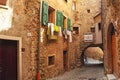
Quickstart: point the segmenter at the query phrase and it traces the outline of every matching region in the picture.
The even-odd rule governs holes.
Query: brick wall
[[[104,38],[103,36],[104,44],[104,52],[105,54],[104,59],[105,69],[106,73],[109,73],[111,71],[110,68],[109,64],[113,67],[118,66],[118,70],[120,68],[119,63],[119,46],[118,47],[119,43],[119,35],[120,37],[119,32],[119,28],[118,27],[120,26],[119,21],[120,18],[119,13],[120,12],[118,6],[119,8],[118,3],[120,3],[120,1],[116,0],[115,1],[113,0],[113,2],[108,0],[104,0],[103,2],[102,0],[102,6],[103,4],[102,11],[102,18],[103,32]],[[113,62],[114,63],[111,62],[112,58],[112,56],[110,56],[111,54],[110,55],[108,48],[109,50],[108,46],[108,42],[109,40],[107,36],[108,36],[108,33],[111,22],[113,24],[114,28],[116,31],[115,30],[116,45],[116,53],[118,56],[116,56],[117,59],[115,62],[118,62],[117,65],[112,65],[115,63]],[[120,75],[120,71],[117,72],[119,73],[117,76],[115,72],[115,75],[118,79]],[[114,55],[113,59],[115,57],[115,56]]]
[[[11,18],[12,23],[10,27],[5,30],[0,31],[0,35],[4,35],[16,37],[21,37],[22,39],[22,49],[23,47],[25,51],[22,52],[22,80],[35,80],[36,76],[36,57],[37,49],[38,37],[39,17],[39,5],[40,5],[38,1],[36,0],[32,1],[34,0],[22,0],[18,1],[14,0],[10,0],[7,5],[9,7],[7,8],[2,8],[1,6],[0,11],[4,13],[7,11],[9,12],[9,8],[10,9],[14,10],[12,12],[13,16]],[[30,35],[32,36],[27,36],[28,33],[32,34]],[[9,22],[7,23],[6,21],[6,24],[9,24]],[[0,15],[3,15],[1,12]],[[8,12],[7,15],[10,15]],[[0,28],[2,26],[1,24]],[[7,16],[6,18],[8,18]]]

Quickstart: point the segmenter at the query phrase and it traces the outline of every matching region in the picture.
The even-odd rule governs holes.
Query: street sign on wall
[[[84,36],[84,42],[93,42],[93,33],[85,33]]]

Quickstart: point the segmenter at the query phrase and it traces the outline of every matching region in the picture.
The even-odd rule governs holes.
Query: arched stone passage
[[[90,52],[96,52],[96,50],[95,49],[99,49],[103,53],[103,47],[102,47],[102,44],[92,44],[84,48],[84,50],[82,51],[81,60],[82,63],[85,64],[85,60],[87,56],[85,55],[86,50],[89,49]],[[91,51],[89,48],[93,47],[92,48],[95,48],[95,49],[93,49],[94,51]],[[95,57],[95,55],[93,57]],[[103,60],[103,58],[101,60]],[[99,53],[98,53],[99,54]],[[91,57],[92,57],[92,56]],[[102,56],[103,57],[103,56]],[[99,59],[100,59],[100,58]]]
[[[108,68],[107,73],[110,74],[115,74],[113,75],[118,76],[118,56],[117,52],[116,39],[115,31],[114,26],[111,22],[108,28],[107,39],[107,52],[105,56],[107,56],[107,70]]]

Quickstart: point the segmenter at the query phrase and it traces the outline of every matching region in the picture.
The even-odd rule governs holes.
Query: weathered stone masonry
[[[37,50],[38,36],[39,20],[39,10],[40,2],[36,0],[19,0],[21,1],[14,0],[10,0],[9,3],[10,4],[9,7],[13,9],[13,13],[12,22],[11,28],[10,28],[7,30],[2,31],[1,30],[0,35],[5,35],[13,37],[15,36],[16,37],[21,37],[22,39],[22,47],[24,50],[22,53],[22,80],[35,80],[36,76],[36,58]],[[27,36],[28,33],[32,34],[30,35],[32,36]],[[5,8],[0,8],[0,10],[1,10]],[[5,9],[8,10],[10,9]]]
[[[119,38],[120,40],[119,35],[120,31],[119,33],[119,29],[120,23],[119,25],[120,21],[119,23],[120,19],[119,21],[120,17],[119,15],[120,11],[118,3],[119,5],[120,1],[116,0],[110,0],[112,1],[108,0],[103,0],[102,3],[102,21],[103,29],[103,33],[104,39],[103,37],[104,45],[104,52],[105,54],[104,59],[105,57],[104,62],[105,66],[105,70],[107,74],[111,73],[111,68],[109,67],[114,67],[118,66],[118,73],[115,72],[113,68],[113,72],[115,73],[113,73],[119,80],[120,76],[120,70],[119,72],[120,68],[119,63],[120,62],[119,60],[119,46],[120,48],[119,43]],[[116,53],[118,56],[117,56],[113,57],[113,56],[109,56],[112,54],[109,53],[108,46],[109,39],[108,38],[109,34],[108,36],[108,32],[111,26],[110,25],[112,24],[115,30],[116,45]],[[114,60],[112,64],[112,61],[111,63],[112,57],[114,58],[116,57],[117,60],[114,62]],[[117,65],[113,65],[116,61],[117,63]]]

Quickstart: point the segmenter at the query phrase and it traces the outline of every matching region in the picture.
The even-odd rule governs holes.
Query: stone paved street
[[[103,66],[102,64],[93,64],[95,65],[91,64],[88,64],[82,67],[83,68],[78,68],[73,70],[69,72],[65,72],[64,74],[54,78],[50,79],[47,80],[108,80],[105,78]]]

